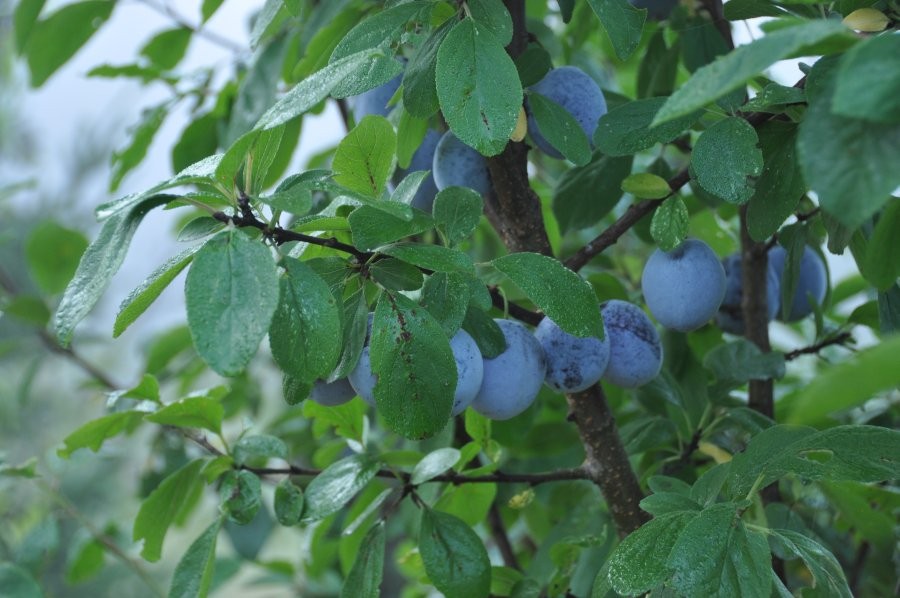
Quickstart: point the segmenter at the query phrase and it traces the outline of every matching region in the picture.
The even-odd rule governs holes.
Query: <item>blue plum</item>
[[[666,328],[687,332],[699,328],[715,316],[725,295],[726,287],[725,271],[714,251],[705,242],[690,238],[669,253],[658,249],[653,253],[643,269],[641,284],[646,304],[653,316]]]
[[[662,347],[658,333],[648,316],[637,306],[628,302],[619,300],[611,300],[601,305],[601,311],[610,347],[609,361],[602,379],[606,381],[625,388],[633,388],[641,386],[654,379],[659,373],[662,363]]]
[[[337,406],[345,403],[351,400],[357,394],[350,383],[347,378],[341,378],[330,383],[320,380],[316,380],[313,385],[310,397],[313,401],[325,406]]]
[[[547,368],[544,381],[550,387],[559,392],[569,393],[583,391],[600,380],[606,369],[609,359],[610,349],[608,336],[601,340],[593,337],[581,338],[566,333],[554,322],[549,317],[545,317],[536,328],[534,335],[540,343],[546,358]]]
[[[457,381],[452,412],[454,416],[462,412],[475,398],[482,384],[483,370],[483,362],[481,354],[473,338],[463,330],[459,330],[450,340],[450,346],[455,359],[457,371]],[[373,407],[377,407],[374,393],[374,388],[377,382],[377,377],[372,371],[369,344],[368,336],[357,365],[348,377],[351,385],[365,402]],[[372,314],[369,316],[369,335],[371,332]]]
[[[474,410],[491,419],[504,420],[512,418],[526,410],[534,401],[544,380],[546,371],[546,359],[541,345],[535,337],[524,325],[511,320],[497,319],[496,322],[502,331],[507,345],[505,351],[495,357],[483,359],[483,380],[479,391],[471,406]]]
[[[417,191],[411,203],[412,207],[431,213],[434,199],[438,191],[434,178],[433,167],[435,151],[442,136],[439,132],[429,128],[419,148],[414,152],[408,169],[398,169],[393,177],[393,181],[395,185],[411,172],[422,171],[432,171],[424,180]]]
[[[376,115],[387,117],[394,106],[388,106],[389,102],[401,85],[402,79],[402,73],[384,84],[369,90],[361,94],[348,98],[348,103],[353,112],[355,118],[357,122],[361,121],[365,116],[372,115]]]
[[[679,5],[679,0],[629,0],[630,4],[636,8],[648,10],[648,19],[658,21],[666,19],[671,13],[675,6]]]
[[[453,186],[459,186],[471,188],[483,196],[487,196],[492,190],[487,161],[478,151],[468,146],[449,130],[443,136],[438,143],[434,153],[432,172],[438,191]]]
[[[531,89],[560,105],[572,115],[581,127],[593,147],[593,137],[599,118],[607,112],[607,104],[600,87],[588,74],[575,66],[562,66],[551,70]],[[537,121],[529,110],[528,129],[534,142],[543,152],[552,157],[560,159],[564,156],[551,145],[541,133]]]
[[[726,276],[726,292],[722,303],[716,316],[716,322],[722,330],[737,335],[744,335],[745,329],[741,304],[743,299],[741,257],[737,252],[723,259],[722,263]],[[767,287],[766,292],[768,315],[769,322],[775,317],[780,305],[780,281],[770,259],[767,270]]]
[[[797,321],[812,313],[814,307],[810,302],[810,295],[815,304],[821,305],[825,297],[827,289],[827,277],[825,264],[819,254],[809,246],[805,246],[801,259],[798,278],[795,292],[786,321],[790,322]],[[776,246],[769,253],[769,262],[776,274],[778,281],[782,280],[788,252],[780,246]],[[779,304],[778,315],[781,320],[782,310]]]

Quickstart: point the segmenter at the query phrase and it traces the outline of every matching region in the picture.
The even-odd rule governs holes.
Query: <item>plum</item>
[[[357,394],[350,383],[347,378],[341,378],[330,383],[320,380],[315,381],[311,390],[310,399],[324,406],[337,406],[345,403],[351,400]]]
[[[825,264],[819,254],[810,247],[805,245],[800,263],[799,274],[793,299],[786,321],[790,322],[797,321],[812,313],[813,309],[810,299],[820,306],[825,297],[827,289],[827,277]],[[776,246],[769,253],[769,263],[774,270],[778,280],[782,280],[788,252],[780,246]],[[779,304],[777,317],[782,320],[782,310]]]
[[[514,321],[502,319],[495,319],[506,340],[506,349],[496,357],[483,359],[483,379],[480,389],[471,406],[474,410],[491,419],[504,420],[512,418],[526,410],[534,401],[544,380],[546,372],[546,359],[540,343],[524,325]]]
[[[348,98],[348,103],[352,111],[357,122],[361,121],[365,116],[372,115],[376,115],[387,117],[394,106],[388,106],[389,102],[401,85],[402,79],[402,73],[384,84],[369,90],[361,94]]]
[[[601,305],[601,312],[609,341],[610,351],[609,361],[602,379],[619,386],[627,388],[642,386],[656,377],[661,369],[662,361],[662,348],[659,335],[648,316],[637,306],[628,302],[619,300],[610,300]]]
[[[550,317],[545,317],[537,327],[534,334],[540,343],[546,358],[547,368],[544,381],[550,387],[559,392],[569,393],[583,391],[600,380],[606,369],[610,353],[609,340],[606,336],[603,340],[593,337],[579,338],[564,332]]]
[[[699,328],[715,316],[725,295],[726,287],[725,270],[714,252],[705,242],[690,238],[669,253],[658,249],[653,253],[643,269],[641,284],[646,304],[653,316],[666,328],[687,332]]]
[[[575,66],[562,66],[551,70],[535,85],[531,89],[561,106],[573,116],[584,132],[593,147],[593,137],[599,118],[607,112],[607,105],[600,87],[588,74]],[[543,152],[552,157],[560,159],[564,156],[549,143],[541,133],[537,121],[529,110],[528,129],[534,142]]]
[[[722,330],[737,335],[744,335],[745,329],[741,304],[743,299],[741,257],[739,253],[735,253],[723,259],[722,263],[726,276],[726,288],[725,295],[716,317],[716,322]],[[767,287],[766,292],[768,316],[769,321],[775,318],[780,304],[780,288],[779,279],[770,259],[767,269]]]
[[[449,130],[443,136],[438,143],[434,153],[432,172],[436,186],[439,191],[452,186],[459,186],[471,188],[483,196],[487,196],[492,189],[488,167],[486,159],[476,150],[468,146]]]
[[[456,415],[462,412],[475,398],[482,384],[483,370],[483,362],[481,354],[473,338],[463,330],[459,330],[450,340],[450,346],[455,359],[457,372],[457,381],[452,411],[451,415]],[[368,335],[357,365],[348,377],[351,385],[363,400],[373,407],[377,407],[374,392],[374,388],[377,382],[377,377],[372,371]],[[369,334],[371,334],[371,324],[374,316],[370,313],[369,320]]]

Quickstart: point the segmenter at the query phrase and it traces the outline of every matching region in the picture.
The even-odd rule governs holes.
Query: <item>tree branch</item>
[[[789,352],[784,355],[785,360],[789,361],[797,358],[805,354],[817,354],[825,347],[833,345],[845,345],[853,343],[854,339],[849,332],[843,332],[826,338],[819,342],[809,346],[796,349]]]

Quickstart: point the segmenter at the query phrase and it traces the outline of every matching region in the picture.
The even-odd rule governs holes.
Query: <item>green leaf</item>
[[[257,14],[253,22],[253,27],[250,33],[250,47],[255,50],[261,41],[268,38],[271,34],[288,15],[283,0],[266,0],[266,2]]]
[[[466,254],[456,249],[435,245],[415,243],[398,243],[379,248],[379,252],[393,257],[418,267],[433,271],[456,272],[475,274],[475,270],[471,258]]]
[[[212,582],[215,569],[215,556],[217,539],[222,523],[222,518],[218,518],[215,522],[206,529],[191,545],[180,560],[174,572],[168,598],[205,598],[208,594]]]
[[[429,170],[413,171],[404,177],[397,186],[391,196],[391,201],[404,204],[411,204],[416,194],[423,182],[427,179],[430,174]]]
[[[75,273],[80,259],[88,245],[84,235],[75,230],[66,228],[51,220],[45,220],[36,225],[29,234],[24,249],[30,275],[45,294],[56,294],[63,291]]]
[[[766,16],[775,17],[783,16],[786,12],[779,7],[765,0],[731,0],[724,6],[724,15],[727,20],[732,21],[737,21]]]
[[[218,232],[224,228],[226,224],[210,216],[200,216],[191,220],[180,229],[177,235],[176,240],[180,242],[186,242],[204,239]],[[191,248],[195,250],[200,248]]]
[[[439,110],[440,106],[436,86],[436,72],[438,51],[448,34],[456,23],[455,19],[448,19],[445,23],[431,33],[419,48],[416,54],[408,63],[403,75],[402,88],[404,108],[413,116],[422,119],[428,118]]]
[[[837,75],[834,62],[824,59],[817,64],[810,76],[820,73],[815,87],[809,90],[810,106],[800,127],[797,142],[798,157],[806,182],[818,194],[821,207],[848,228],[857,228],[884,205],[900,183],[900,171],[895,166],[900,156],[900,124],[886,124],[844,117],[833,113],[831,109]]]
[[[421,484],[443,473],[452,467],[459,461],[461,454],[458,449],[446,447],[434,450],[417,463],[410,477],[410,483],[414,485]]]
[[[755,191],[749,202],[747,212],[747,227],[751,237],[758,242],[763,242],[776,232],[787,218],[794,213],[806,189],[797,159],[796,150],[797,126],[792,123],[777,121],[770,121],[763,124],[757,131],[763,159],[763,168],[755,184]]]
[[[519,56],[515,58],[515,62],[523,88],[531,86],[539,82],[553,67],[552,61],[548,52],[540,45],[536,43],[529,43],[525,50]]]
[[[884,339],[877,345],[855,353],[851,359],[833,366],[820,373],[795,396],[778,406],[785,422],[821,425],[830,421],[830,415],[862,404],[877,393],[900,385],[900,368],[896,368],[896,357],[900,352],[900,334]]]
[[[374,198],[380,197],[393,170],[396,156],[396,135],[392,126],[384,117],[369,114],[345,136],[338,146],[333,161],[334,181],[352,190]]]
[[[622,190],[633,195],[637,198],[642,199],[662,199],[673,193],[667,181],[661,177],[651,173],[636,173],[629,176],[622,181]]]
[[[657,517],[645,524],[622,540],[609,559],[609,579],[614,590],[620,594],[633,595],[646,593],[660,585],[669,577],[670,571],[666,564],[667,559],[685,527],[700,514],[692,510],[672,513]]]
[[[900,245],[900,200],[894,198],[885,208],[881,214],[869,242],[866,254],[867,265],[865,277],[881,290],[886,290],[895,284],[900,274],[900,253],[896,250]]]
[[[583,166],[591,162],[591,149],[587,137],[578,122],[565,108],[536,92],[529,92],[528,97],[529,107],[540,129],[541,133],[553,147],[569,160],[579,166]]]
[[[288,458],[288,451],[287,446],[283,440],[277,437],[269,435],[252,435],[242,437],[233,447],[232,454],[237,465],[244,465],[255,459],[260,458],[266,459],[271,458],[276,458],[284,460]]]
[[[896,478],[900,472],[900,432],[875,426],[853,425],[839,426],[818,432],[808,427],[778,425],[764,430],[752,438],[745,451],[735,455],[732,459],[728,484],[731,496],[742,498],[755,485],[760,489],[790,473],[805,479],[814,480],[877,482]]]
[[[483,199],[481,195],[472,189],[454,186],[443,189],[436,195],[433,206],[432,214],[437,228],[444,236],[449,246],[453,246],[465,239],[474,232],[480,220],[483,210]]]
[[[437,589],[448,596],[487,597],[489,593],[491,576],[490,563],[487,552],[481,540],[468,524],[451,515],[423,508],[419,539],[419,549],[428,577]]]
[[[135,519],[133,530],[133,541],[144,540],[141,555],[146,561],[157,562],[161,555],[162,544],[169,527],[175,520],[187,502],[203,486],[203,478],[199,475],[204,463],[204,459],[197,459],[188,463],[165,478],[142,503]]]
[[[432,2],[413,1],[393,6],[379,13],[369,16],[360,22],[339,42],[330,58],[331,64],[355,53],[368,52],[369,59],[357,65],[334,91],[334,96],[339,98],[360,94],[370,89],[386,83],[402,71],[402,65],[391,56],[395,48],[406,34],[417,27],[426,27],[432,8]],[[377,55],[379,50],[389,55]]]
[[[116,191],[119,187],[126,174],[140,164],[145,157],[150,145],[168,113],[168,106],[165,104],[144,110],[140,122],[129,131],[131,135],[131,141],[127,147],[113,152],[111,158],[112,170],[109,191]]]
[[[307,522],[322,519],[340,510],[347,503],[374,478],[379,468],[379,463],[365,455],[353,455],[332,464],[314,478],[306,489],[306,506],[302,520]]]
[[[502,45],[506,46],[511,42],[513,34],[513,25],[511,16],[501,0],[468,0],[467,5],[472,18],[486,30],[493,34]]]
[[[0,585],[8,596],[16,598],[43,598],[44,594],[39,585],[28,571],[14,564],[5,562],[0,564]]]
[[[462,328],[472,336],[484,358],[490,358],[495,357],[505,351],[506,347],[505,337],[497,324],[485,311],[470,305],[466,313]]]
[[[691,156],[691,169],[693,177],[706,191],[733,204],[744,204],[751,198],[754,192],[755,179],[761,174],[763,167],[763,156],[761,150],[757,147],[758,139],[755,129],[746,120],[735,117],[731,117],[720,121],[702,133],[694,146]]]
[[[445,490],[434,507],[437,510],[457,517],[473,528],[485,520],[497,494],[497,485],[492,483],[479,483],[475,484],[462,484],[450,487]],[[470,409],[466,413],[477,413]]]
[[[79,448],[89,448],[96,453],[106,440],[125,432],[133,431],[144,418],[144,413],[133,411],[124,411],[110,414],[91,421],[83,425],[67,436],[64,440],[65,448],[60,449],[56,452],[60,457],[67,458]]]
[[[404,220],[370,206],[361,206],[350,213],[348,218],[352,235],[354,247],[362,251],[370,251],[380,246],[400,239],[421,233],[433,227],[434,223],[431,217],[426,213],[413,209],[411,220]]]
[[[17,465],[11,465],[3,463],[0,463],[0,476],[9,477],[13,477],[29,479],[40,477],[36,470],[37,464],[37,457],[32,457],[24,462]]]
[[[336,86],[362,65],[370,63],[375,51],[365,50],[360,52],[354,53],[335,61],[301,81],[285,94],[270,108],[263,114],[254,126],[254,130],[263,130],[275,128],[305,113],[330,95]]]
[[[753,343],[744,339],[738,339],[732,342],[717,346],[706,354],[703,361],[704,367],[711,370],[718,380],[743,384],[750,380],[780,379],[785,375],[785,363],[783,354],[775,352],[764,353]]]
[[[299,523],[303,512],[304,504],[304,497],[301,488],[292,483],[289,478],[286,478],[276,486],[274,497],[274,510],[278,523],[284,526],[293,526]]]
[[[639,501],[641,509],[657,517],[672,513],[695,510],[699,512],[702,508],[700,504],[688,497],[678,493],[672,492],[657,492]]]
[[[450,416],[457,379],[456,365],[447,337],[430,313],[403,295],[384,293],[379,300],[375,312],[370,349],[372,369],[378,380],[374,389],[378,410],[391,430],[410,439],[419,439],[432,436],[444,428]]]
[[[585,166],[568,169],[563,175],[554,191],[553,200],[553,212],[559,224],[562,233],[594,226],[598,221],[611,211],[622,197],[621,183],[631,172],[633,157],[609,157],[596,152],[592,161]]]
[[[327,377],[337,364],[341,351],[341,329],[340,310],[328,284],[308,265],[296,259],[284,258],[281,262],[286,274],[281,280],[280,300],[269,327],[269,340],[274,360],[284,372],[304,382],[310,383],[317,379]]]
[[[427,279],[423,287],[421,302],[422,306],[438,321],[447,337],[451,338],[459,329],[465,317],[472,293],[469,278],[459,273],[436,272]]]
[[[13,27],[15,35],[15,49],[21,55],[25,48],[32,31],[45,4],[45,0],[20,0],[16,5],[13,14]]]
[[[66,5],[44,19],[37,21],[31,29],[25,50],[31,75],[31,86],[39,87],[75,54],[93,35],[110,16],[115,5],[113,0],[89,0]]]
[[[781,112],[785,105],[805,103],[806,99],[806,94],[804,89],[796,87],[789,87],[774,83],[769,83],[753,98],[744,105],[743,110],[748,111]]]
[[[108,286],[113,276],[119,269],[135,231],[145,215],[153,208],[167,202],[170,196],[151,195],[138,198],[132,203],[116,212],[105,221],[97,236],[84,252],[73,277],[67,286],[54,317],[54,325],[59,343],[65,347],[71,342],[75,327],[94,307]]]
[[[817,594],[845,598],[852,598],[852,593],[849,588],[841,565],[830,551],[813,539],[791,530],[782,529],[770,530],[772,536],[778,539],[784,549],[793,555],[801,558],[812,575]]]
[[[638,70],[637,79],[637,97],[651,99],[659,97],[657,101],[660,107],[665,100],[662,96],[668,96],[673,92],[680,59],[680,39],[674,42],[670,48],[666,45],[664,29],[660,28],[653,35],[645,52]],[[597,142],[595,131],[595,145]]]
[[[220,401],[206,397],[189,397],[177,402],[167,405],[158,411],[144,417],[148,421],[164,425],[189,428],[199,428],[209,430],[217,434],[221,434],[221,423],[224,416],[224,409]]]
[[[422,287],[424,279],[423,273],[419,268],[401,260],[389,258],[385,258],[377,261],[369,267],[369,272],[373,280],[386,289],[397,291],[412,291]]]
[[[222,4],[225,0],[203,0],[201,7],[201,11],[202,21],[204,23],[209,20]]]
[[[102,543],[98,540],[91,538],[86,541],[82,542],[77,546],[77,550],[71,554],[66,572],[66,582],[74,585],[85,581],[97,575],[104,568],[105,549]]]
[[[768,596],[771,588],[771,557],[768,541],[762,533],[748,530],[737,516],[737,508],[734,503],[715,504],[703,511],[685,526],[669,555],[667,566],[675,570],[671,582],[672,587],[682,595],[704,596],[728,598],[735,596]]]
[[[851,32],[838,22],[826,20],[812,20],[800,25],[778,30],[744,46],[739,47],[709,64],[698,69],[686,83],[674,92],[656,115],[651,124],[658,125],[691,113],[741,87],[747,81],[779,60],[803,54],[803,49],[831,38],[836,38],[850,45],[853,41]]]
[[[381,596],[380,587],[383,575],[386,534],[384,521],[380,520],[373,525],[362,540],[359,551],[353,565],[342,587],[341,598],[377,598]]]
[[[486,28],[468,18],[457,23],[445,38],[438,51],[436,73],[436,85],[441,110],[450,128],[459,139],[485,156],[498,155],[506,145],[517,123],[522,104],[522,90],[515,65],[501,43]]]
[[[594,135],[594,142],[599,150],[609,156],[624,156],[633,154],[652,147],[658,143],[669,143],[690,127],[700,118],[702,112],[696,111],[682,117],[655,127],[649,126],[666,100],[663,96],[627,102],[615,107],[601,117]]]
[[[626,60],[636,49],[640,41],[643,27],[647,13],[646,9],[636,9],[626,0],[587,0],[589,4],[599,19],[603,28],[609,37],[616,55],[621,60]]]
[[[650,231],[652,238],[663,251],[671,251],[678,247],[687,237],[689,230],[689,212],[683,200],[679,197],[672,197],[661,204],[655,211],[651,219]]]
[[[185,287],[188,323],[197,351],[212,369],[223,376],[235,376],[243,370],[257,351],[260,342],[267,332],[278,304],[278,275],[269,248],[236,229],[218,235],[209,241],[197,252],[187,276]]]
[[[184,57],[192,37],[193,31],[187,27],[179,27],[164,31],[156,35],[140,49],[139,54],[149,59],[151,63],[160,68],[166,70],[174,69]]]
[[[120,305],[113,329],[113,337],[117,338],[139,317],[144,313],[168,286],[193,259],[194,254],[202,247],[198,245],[190,248],[171,258],[156,269],[137,287],[126,298]]]
[[[893,35],[877,35],[851,48],[841,59],[835,82],[835,91],[832,102],[832,109],[835,114],[846,117],[884,123],[900,123],[900,39]]]
[[[591,286],[576,273],[568,269],[555,259],[540,254],[524,252],[509,255],[494,259],[492,265],[516,284],[526,295],[535,304],[563,330],[568,333],[581,338],[592,336],[603,339],[604,331],[596,297]]]
[[[221,509],[227,516],[229,520],[240,525],[246,525],[253,521],[261,507],[261,483],[259,477],[253,472],[246,470],[225,472],[219,490],[221,501]]]

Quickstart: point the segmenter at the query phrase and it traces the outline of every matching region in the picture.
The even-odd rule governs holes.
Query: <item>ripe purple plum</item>
[[[330,383],[320,380],[315,381],[311,390],[310,399],[324,406],[337,406],[346,403],[353,399],[357,394],[350,383],[347,378],[341,378]]]
[[[716,316],[716,321],[721,329],[732,334],[741,335],[745,334],[745,327],[742,310],[742,303],[743,295],[741,258],[740,254],[735,253],[723,259],[722,263],[726,276],[726,292],[722,303]],[[773,266],[770,258],[767,270],[767,285],[766,292],[768,316],[769,322],[775,318],[780,304],[780,280]]]
[[[813,301],[820,306],[825,297],[827,289],[827,276],[825,264],[819,254],[809,246],[805,246],[800,263],[799,274],[794,295],[786,321],[793,322],[802,319],[813,312],[813,304],[809,301]],[[782,280],[788,252],[780,246],[776,246],[769,253],[769,263],[774,270],[778,280]],[[779,304],[777,317],[782,320],[782,310]]]
[[[486,159],[476,150],[468,146],[449,130],[441,138],[436,147],[433,160],[433,175],[436,186],[439,191],[452,186],[468,187],[486,197],[491,191],[492,187]]]
[[[633,388],[641,386],[653,380],[660,372],[663,356],[662,347],[658,333],[649,317],[637,306],[629,302],[618,300],[610,300],[601,305],[601,311],[610,346],[610,356],[603,380],[625,388]]]
[[[550,317],[545,317],[537,327],[534,334],[540,343],[546,358],[547,366],[544,383],[558,392],[569,393],[582,391],[599,381],[605,372],[610,357],[610,348],[608,336],[601,340],[594,337],[579,338],[564,332]]]

